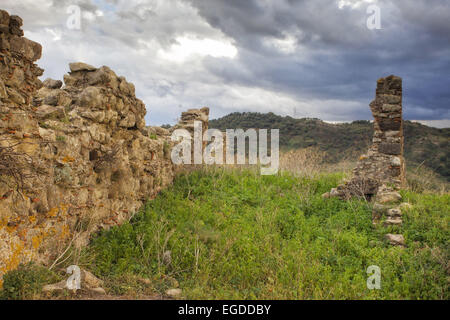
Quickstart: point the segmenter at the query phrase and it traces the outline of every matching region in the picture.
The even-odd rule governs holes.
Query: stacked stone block
[[[199,109],[191,109],[187,111],[182,113],[181,118],[179,122],[173,129],[183,128],[189,131],[193,136],[194,130],[194,121],[198,121],[202,122],[202,132],[205,133],[208,129],[209,113],[210,111],[208,107],[206,107]]]
[[[187,111],[182,113],[181,118],[178,123],[173,127],[171,129],[172,132],[177,129],[184,129],[189,132],[192,139],[194,138],[195,128],[195,122],[201,122],[201,135],[200,139],[202,139],[201,145],[202,149],[202,154],[208,142],[203,141],[203,136],[208,129],[209,118],[210,108],[206,107],[199,109],[190,109]],[[193,140],[191,140],[191,158],[194,162],[194,146],[196,142]]]
[[[41,57],[42,48],[40,44],[23,37],[23,32],[21,28],[23,22],[21,18],[13,15],[11,17],[6,11],[0,10],[0,95],[1,107],[0,111],[3,115],[16,108],[21,109],[29,107],[32,97],[34,91],[42,86],[41,82],[37,77],[43,75],[43,70],[33,63]]]
[[[405,163],[403,155],[403,148],[404,142],[403,131],[402,108],[402,78],[393,76],[377,80],[376,98],[370,105],[371,110],[374,118],[374,131],[373,142],[367,154],[361,157],[354,171],[355,178],[377,180],[380,186],[383,184],[391,185],[398,189],[404,186],[405,182]]]

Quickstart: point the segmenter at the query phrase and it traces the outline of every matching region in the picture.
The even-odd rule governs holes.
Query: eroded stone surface
[[[98,68],[79,62],[70,64],[71,72],[64,76],[65,87],[60,81],[48,79],[42,84],[38,78],[44,71],[33,63],[41,56],[42,49],[40,45],[19,35],[21,20],[0,9],[0,158],[5,150],[14,154],[9,168],[16,168],[21,180],[6,174],[0,165],[1,180],[0,185],[0,284],[3,273],[31,260],[45,264],[53,263],[70,243],[78,248],[87,244],[92,233],[126,222],[149,199],[154,197],[172,182],[175,172],[170,156],[172,143],[169,130],[145,126],[146,106],[135,95],[135,86],[106,66]],[[201,120],[207,128],[209,109],[185,112],[179,127],[188,126],[193,120]]]
[[[355,196],[373,200],[372,221],[374,226],[378,226],[385,218],[383,226],[402,226],[402,211],[398,206],[402,199],[402,195],[398,192],[405,184],[405,163],[403,155],[404,142],[403,133],[402,104],[402,79],[395,76],[378,79],[375,99],[370,105],[374,120],[374,131],[373,142],[367,154],[361,156],[353,172],[353,176],[348,182],[333,189],[328,193],[323,198],[336,197],[346,200]],[[399,235],[389,235],[390,243],[397,245],[405,245],[403,237]]]
[[[380,188],[386,187],[386,185],[393,186],[398,190],[405,184],[405,162],[403,156],[402,95],[402,79],[395,76],[391,76],[377,80],[376,99],[370,105],[371,110],[374,117],[374,131],[373,142],[367,154],[361,156],[353,173],[352,179],[345,184],[336,188],[330,196],[340,197],[344,199],[347,199],[353,196],[363,196],[370,198],[378,194]]]

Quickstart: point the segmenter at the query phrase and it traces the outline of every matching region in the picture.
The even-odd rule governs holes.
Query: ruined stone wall
[[[48,79],[42,83],[38,78],[44,71],[32,63],[41,57],[41,45],[22,37],[20,18],[0,10],[0,282],[3,274],[23,263],[33,260],[49,265],[53,264],[69,245],[80,247],[86,245],[92,233],[127,221],[145,202],[171,183],[175,173],[170,156],[172,144],[169,131],[162,128],[145,126],[146,108],[142,101],[136,98],[134,85],[117,75],[107,67],[98,68],[82,63],[71,63],[69,74],[64,76],[64,82]],[[197,116],[207,125],[209,112],[201,111]],[[189,112],[183,116],[180,126],[189,127]]]
[[[22,20],[16,16],[10,16],[6,11],[0,10],[0,277],[5,272],[17,266],[21,262],[24,255],[32,257],[33,246],[37,248],[40,241],[39,234],[31,229],[21,227],[21,222],[26,220],[27,224],[34,219],[38,219],[37,215],[30,215],[30,211],[33,201],[37,201],[33,194],[28,191],[34,187],[43,186],[32,179],[32,169],[39,169],[39,162],[32,160],[40,144],[38,123],[32,116],[32,101],[34,92],[43,85],[38,78],[44,71],[33,63],[41,57],[42,49],[40,45],[23,37],[23,31],[21,30]]]
[[[381,184],[388,184],[400,189],[405,183],[405,163],[403,155],[404,144],[402,112],[402,79],[394,76],[388,77],[377,81],[376,98],[370,105],[371,110],[374,118],[374,130],[373,143],[367,155],[362,156],[357,166],[354,171],[355,177],[363,178],[364,177],[379,180]]]
[[[402,197],[398,191],[405,186],[405,161],[403,155],[404,144],[402,110],[402,79],[393,75],[378,80],[375,99],[370,105],[374,120],[374,131],[373,142],[367,154],[360,157],[356,167],[353,171],[353,178],[327,193],[323,197],[339,197],[343,199],[348,199],[354,196],[363,197],[374,201],[372,219],[374,226],[382,225],[397,228],[402,226],[402,209],[408,206],[408,204],[400,204]],[[390,244],[404,246],[406,242],[401,234],[387,234],[386,237]]]

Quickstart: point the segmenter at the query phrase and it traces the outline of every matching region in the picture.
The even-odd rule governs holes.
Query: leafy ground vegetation
[[[163,295],[167,289],[181,287],[184,298],[191,299],[449,299],[450,261],[449,243],[450,195],[443,190],[430,192],[416,186],[417,181],[413,179],[412,188],[402,192],[405,200],[414,206],[404,213],[402,232],[407,242],[407,248],[390,247],[383,239],[384,234],[399,231],[392,228],[373,228],[371,221],[371,204],[363,200],[341,201],[337,199],[324,199],[320,196],[341,182],[346,174],[326,171],[319,168],[311,168],[298,174],[284,173],[273,176],[260,176],[257,170],[216,168],[190,172],[179,176],[172,187],[164,191],[147,205],[127,223],[98,234],[87,248],[76,254],[76,259],[67,259],[67,265],[74,264],[91,271],[105,281],[105,288],[111,298],[147,296],[151,298]],[[0,299],[39,299],[42,286],[65,278],[63,265],[56,273],[30,263],[5,275]],[[381,290],[368,290],[367,285],[367,268],[373,265],[381,268]],[[283,164],[295,172],[296,165],[285,156]],[[309,160],[313,151],[307,150],[302,152]],[[299,153],[294,159],[302,159]]]
[[[182,288],[184,297],[190,299],[449,299],[449,195],[405,191],[402,196],[414,206],[405,213],[402,230],[407,242],[407,248],[390,247],[383,239],[383,235],[394,229],[381,228],[374,229],[371,223],[371,205],[363,200],[343,201],[335,199],[323,200],[321,195],[339,183],[344,175],[339,173],[320,174],[314,177],[299,177],[286,173],[273,176],[261,176],[250,170],[215,169],[180,175],[171,188],[149,203],[129,223],[101,233],[83,253],[79,264],[105,279],[110,291],[119,294],[142,291],[142,285],[136,279],[151,279],[153,291],[161,292],[176,285]],[[381,290],[368,290],[366,269],[373,264],[381,268]]]
[[[55,282],[60,279],[57,274],[44,267],[31,263],[25,265],[21,265],[15,270],[8,272],[3,279],[3,288],[0,292],[0,300],[24,300],[39,299],[40,297],[43,286],[51,282]]]

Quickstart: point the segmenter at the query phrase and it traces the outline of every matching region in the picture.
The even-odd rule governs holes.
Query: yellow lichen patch
[[[10,251],[9,249],[10,254],[7,259],[2,260],[0,266],[0,290],[3,285],[2,276],[6,273],[17,268],[21,263],[25,263],[30,261],[32,257],[32,251],[25,249],[25,242],[19,240],[10,244]]]
[[[55,207],[56,208],[52,208],[47,214],[48,217],[55,217],[57,216],[59,212],[59,208]]]
[[[65,156],[62,160],[62,162],[66,163],[70,163],[75,162],[75,159],[74,158],[69,156]]]
[[[43,234],[38,235],[34,236],[32,238],[32,248],[36,250],[39,248],[43,240]]]
[[[65,204],[61,204],[60,207],[60,215],[65,216],[67,215],[69,207],[69,205]]]
[[[3,274],[18,267],[20,263],[23,252],[25,247],[22,241],[18,242],[20,243],[12,243],[10,249],[11,247],[11,254],[9,258],[6,262],[4,267],[0,268],[0,273]]]
[[[70,229],[68,225],[63,225],[61,229],[61,232],[59,236],[60,240],[64,240],[68,238],[70,235]]]
[[[1,218],[0,221],[0,228],[3,228],[7,226],[7,219],[5,218]]]
[[[14,233],[17,229],[19,227],[17,226],[6,226],[6,231],[10,234]]]

